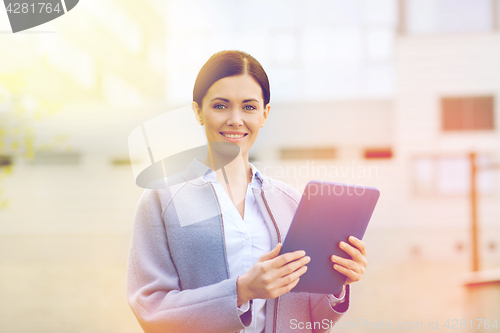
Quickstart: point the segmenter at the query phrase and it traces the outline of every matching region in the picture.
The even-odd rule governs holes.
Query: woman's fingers
[[[292,282],[288,284],[284,285],[278,289],[277,290],[277,294],[278,292],[280,296],[281,295],[285,293],[290,291],[291,290],[296,286],[300,279],[299,277]]]
[[[279,253],[281,249],[282,245],[281,243],[278,243],[275,248],[271,250],[271,251],[264,254],[260,257],[259,261],[264,261],[272,259],[276,257]]]
[[[339,247],[344,251],[350,255],[353,260],[360,263],[364,263],[366,261],[363,254],[360,251],[360,250],[342,241],[339,243]]]
[[[305,256],[305,251],[296,251],[294,252],[289,252],[281,255],[265,263],[266,268],[264,269],[267,271],[272,271],[271,278],[276,280],[286,276],[296,271],[302,267],[310,261],[310,257]]]
[[[333,267],[336,270],[347,277],[347,278],[344,284],[350,284],[351,282],[355,282],[360,280],[362,276],[362,274],[356,272],[343,266],[336,264],[334,264]]]
[[[343,258],[335,255],[332,255],[331,258],[331,260],[335,263],[345,266],[348,266],[349,264],[350,259]]]
[[[305,256],[305,251],[297,251],[286,253],[279,255],[279,253],[282,248],[282,244],[278,243],[274,249],[260,257],[257,263],[254,264],[250,270],[238,279],[241,286],[242,301],[249,297],[245,295],[251,295],[249,299],[258,298],[267,299],[277,297],[288,291],[296,285],[300,276],[304,274],[307,270],[306,264],[310,261],[310,258]]]
[[[290,262],[287,264],[278,269],[277,273],[279,277],[282,277],[287,275],[293,272],[302,267],[306,267],[305,265],[309,263],[311,259],[309,256],[305,256],[297,260]]]
[[[277,268],[285,265],[293,261],[301,258],[305,256],[305,251],[301,250],[297,251],[291,252],[288,252],[283,254],[277,257],[272,259],[271,262],[272,266]]]
[[[307,266],[304,266],[310,261],[310,257],[306,256],[304,251],[296,251],[283,254],[273,259],[266,262],[267,266],[266,269],[267,273],[264,278],[264,281],[271,295],[280,295],[289,290],[285,290],[286,286],[293,288],[296,280],[307,271]]]
[[[366,245],[364,242],[353,236],[349,236],[349,241],[352,245],[345,242],[340,242],[339,247],[344,251],[351,256],[351,259],[348,259],[333,255],[332,254],[331,259],[334,263],[333,268],[347,277],[345,284],[349,284],[352,282],[359,281],[365,272],[365,269],[367,265],[366,257]]]
[[[282,288],[289,285],[293,283],[301,277],[307,270],[307,266],[301,266],[301,267],[297,269],[289,274],[281,277],[277,280],[278,284],[277,283],[278,288]]]
[[[367,254],[366,248],[366,244],[361,240],[353,236],[350,236],[348,240],[358,249],[363,256],[366,256]]]
[[[259,298],[275,298],[288,291],[283,288],[289,286],[308,270],[306,266],[301,266],[296,270],[284,276],[279,276],[277,269],[271,274],[266,274],[261,277],[263,284],[262,286],[266,293],[265,297],[256,297]],[[290,287],[293,288],[293,285]]]
[[[346,259],[338,256],[332,255],[331,259],[335,264],[340,265],[346,268],[354,271],[358,273],[364,273],[364,269],[363,266],[349,259]]]

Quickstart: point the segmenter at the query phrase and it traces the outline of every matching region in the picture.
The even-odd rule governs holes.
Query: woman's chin
[[[213,142],[210,142],[210,147],[213,152],[216,153],[218,158],[221,158],[225,160],[229,159],[231,160],[235,158],[240,154],[241,148],[238,144],[230,142],[224,141],[217,141]]]

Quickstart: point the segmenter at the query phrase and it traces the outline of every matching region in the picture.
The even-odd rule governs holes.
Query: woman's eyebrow
[[[216,97],[211,100],[212,101],[217,100],[221,100],[227,103],[231,102],[227,99],[222,98],[218,97]]]
[[[231,102],[227,99],[219,97],[214,97],[216,98],[211,99],[211,101],[218,100],[219,100],[223,101],[227,103],[229,103]],[[260,102],[257,99],[253,98],[249,99],[246,99],[241,102],[244,103],[255,101],[253,102]]]

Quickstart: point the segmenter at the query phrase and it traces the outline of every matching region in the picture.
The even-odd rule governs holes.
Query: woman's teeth
[[[229,134],[223,134],[225,137],[230,138],[240,138],[244,136],[244,133],[243,135]]]

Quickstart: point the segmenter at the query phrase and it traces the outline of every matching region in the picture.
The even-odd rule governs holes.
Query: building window
[[[430,155],[426,156],[416,156],[412,158],[411,175],[413,193],[419,197],[433,197],[466,196],[470,193],[471,175],[470,161],[466,154],[460,155]],[[495,195],[497,192],[498,176],[496,170],[492,168],[495,164],[492,155],[486,154],[479,155],[476,161],[477,171],[477,176],[476,181],[478,193],[482,195]]]
[[[281,149],[280,154],[280,158],[284,160],[305,160],[328,159],[335,159],[336,155],[336,148],[331,148],[325,147],[327,148],[303,148],[293,149],[285,148]]]
[[[402,20],[405,24],[404,30],[410,34],[429,34],[452,33],[489,32],[495,28],[496,13],[495,12],[496,0],[401,0],[400,3],[403,8],[399,8],[406,16]]]
[[[40,151],[35,153],[33,159],[27,161],[27,164],[32,165],[77,165],[81,163],[81,154],[78,152],[69,152],[47,151]]]
[[[393,153],[391,148],[369,148],[364,150],[364,158],[367,159],[390,159],[393,157]]]
[[[494,100],[493,96],[477,96],[475,97],[446,97],[441,99],[442,129],[444,131],[477,130],[494,130]]]

